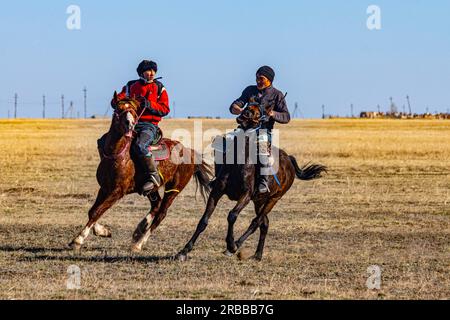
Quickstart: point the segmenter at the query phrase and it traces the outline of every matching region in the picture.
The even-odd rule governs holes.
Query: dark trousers
[[[132,146],[134,152],[137,156],[142,157],[153,157],[149,150],[149,146],[153,144],[158,134],[158,130],[157,126],[151,123],[147,122],[140,122],[135,126],[135,130],[137,134],[136,139]]]

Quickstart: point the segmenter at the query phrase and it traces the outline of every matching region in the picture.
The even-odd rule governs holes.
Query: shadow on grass
[[[84,262],[95,262],[112,263],[129,262],[156,263],[160,261],[168,261],[175,260],[174,255],[166,256],[141,256],[130,253],[129,255],[114,255],[108,254],[104,248],[89,248],[80,252],[76,252],[69,248],[55,248],[33,247],[26,247],[20,246],[16,247],[12,246],[0,246],[0,252],[23,252],[32,253],[33,255],[22,257],[17,260],[30,262],[37,261],[61,261]],[[67,253],[63,255],[53,255],[50,253]],[[98,251],[104,252],[100,254]]]
[[[61,261],[84,262],[109,263],[131,262],[152,263],[156,263],[162,261],[175,261],[174,256],[131,256],[121,255],[113,256],[115,255],[95,256],[84,256],[81,254],[79,255],[75,253],[71,255],[61,256],[42,255],[38,255],[31,257],[22,258],[21,260],[30,262],[35,261]]]
[[[20,251],[32,253],[49,252],[61,252],[68,251],[68,249],[66,248],[58,248],[30,247],[18,246],[16,247],[8,245],[4,246],[0,246],[0,251],[7,252],[22,252]]]

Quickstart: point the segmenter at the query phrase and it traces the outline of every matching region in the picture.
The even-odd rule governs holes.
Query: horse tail
[[[211,179],[210,178],[213,174],[211,165],[207,164],[204,159],[202,159],[202,163],[198,164],[195,164],[194,173],[195,180],[196,184],[196,194],[199,189],[200,189],[200,193],[204,201],[206,202],[209,196],[211,190],[210,183]]]
[[[323,165],[319,164],[315,164],[307,163],[304,167],[300,168],[295,157],[291,155],[290,157],[289,155],[290,160],[294,167],[297,178],[301,180],[311,180],[321,178],[323,172],[327,172],[327,167]]]

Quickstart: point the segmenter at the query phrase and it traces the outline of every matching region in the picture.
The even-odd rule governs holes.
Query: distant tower
[[[47,96],[43,95],[43,107],[42,114],[44,120],[46,117],[46,97]]]
[[[17,118],[17,110],[18,98],[18,94],[16,93],[14,97],[14,118]]]
[[[410,116],[412,113],[410,101],[410,98],[408,94],[406,97],[408,105],[409,111]]]
[[[394,98],[390,97],[390,103],[391,101],[390,107],[390,111],[393,115],[393,113],[397,113],[398,111],[396,106],[393,101],[393,99]]]
[[[325,119],[325,105],[322,105],[322,119]]]
[[[354,106],[352,103],[350,107],[351,109],[351,118],[355,117],[354,116]]]
[[[380,110],[380,105],[378,103],[377,107],[378,113],[382,112]]]
[[[66,118],[70,113],[70,116],[68,118],[72,119],[73,117],[73,112],[74,110],[73,105],[73,101],[70,101],[69,108],[66,113]]]
[[[297,118],[298,116],[299,111],[298,108],[298,104],[299,103],[295,102],[295,105],[293,113],[293,118]]]

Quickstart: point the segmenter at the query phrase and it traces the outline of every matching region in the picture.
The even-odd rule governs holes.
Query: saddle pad
[[[158,161],[162,161],[168,159],[170,156],[170,152],[169,148],[165,142],[163,140],[159,145],[155,145],[149,146],[149,150],[152,154],[154,158],[154,160]]]

